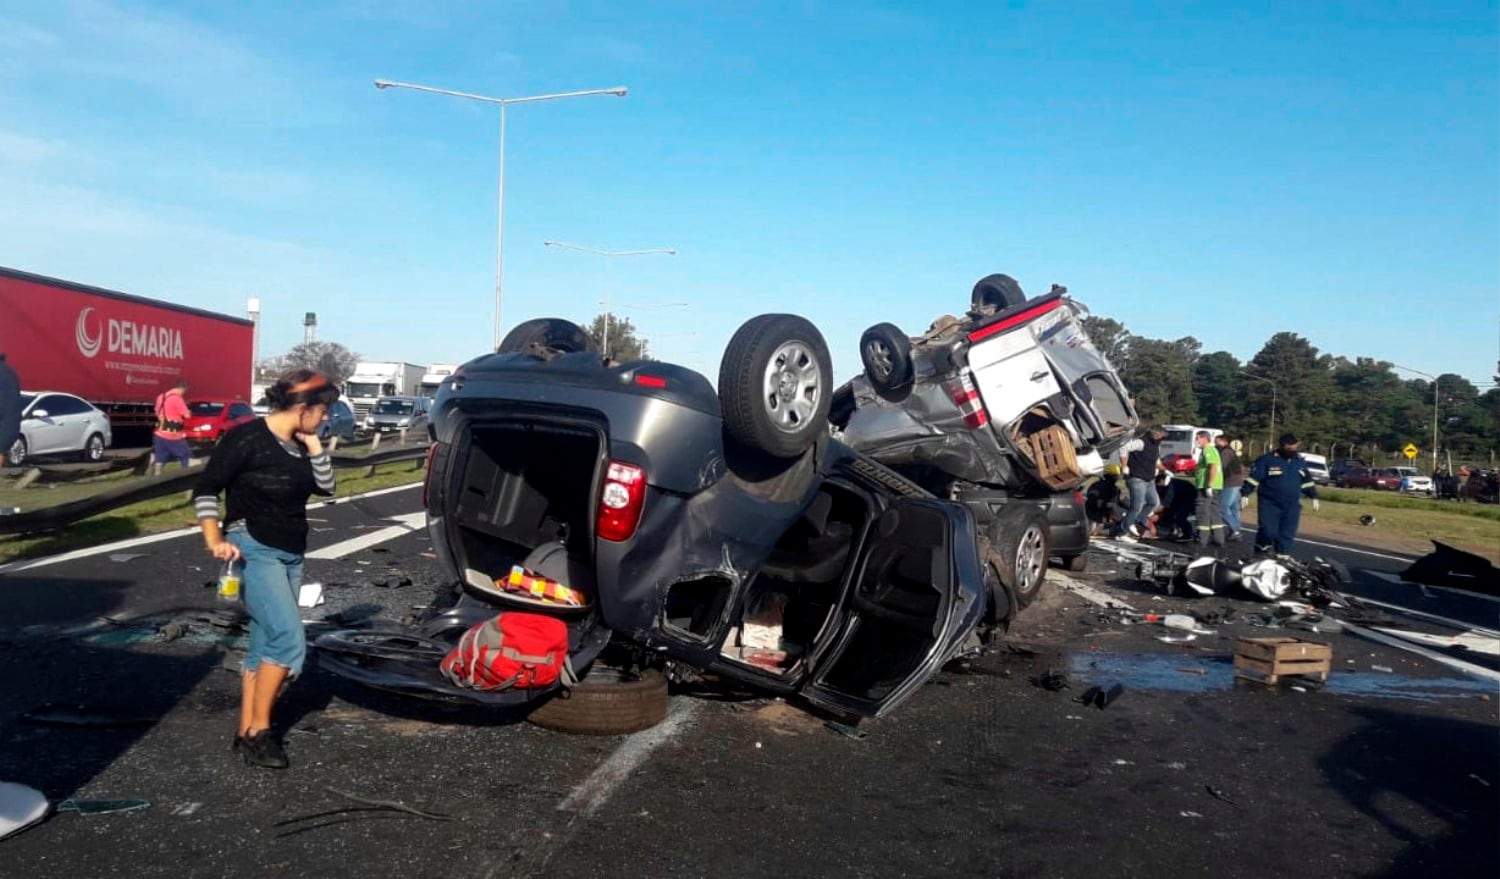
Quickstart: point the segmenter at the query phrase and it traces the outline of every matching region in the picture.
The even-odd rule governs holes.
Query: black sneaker
[[[247,765],[265,768],[282,769],[289,767],[289,761],[281,743],[268,729],[252,735],[243,737],[236,737],[234,748],[242,757]]]

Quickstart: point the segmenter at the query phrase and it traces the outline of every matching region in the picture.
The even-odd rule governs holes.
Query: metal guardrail
[[[194,469],[140,483],[132,483],[89,497],[42,509],[0,516],[0,536],[57,531],[77,521],[137,503],[190,491],[201,474],[201,468]],[[330,459],[335,469],[372,468],[387,464],[425,459],[429,446],[423,445],[376,452],[361,456],[346,456],[332,455]]]

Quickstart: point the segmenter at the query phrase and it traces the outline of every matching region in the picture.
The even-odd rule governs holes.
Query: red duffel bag
[[[550,686],[561,679],[569,685],[573,678],[568,662],[568,637],[566,625],[560,620],[549,616],[517,612],[504,612],[467,630],[456,647],[445,656],[440,665],[441,672],[455,685],[483,691],[492,691],[515,687],[530,689]]]

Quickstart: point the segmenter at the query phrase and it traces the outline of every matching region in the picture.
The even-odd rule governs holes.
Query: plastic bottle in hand
[[[240,601],[241,587],[241,578],[240,571],[235,560],[225,560],[219,580],[217,593],[219,598],[226,601]]]

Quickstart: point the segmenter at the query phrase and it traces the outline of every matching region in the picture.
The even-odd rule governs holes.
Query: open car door
[[[966,506],[930,498],[903,497],[895,500],[872,524],[860,549],[839,610],[841,627],[829,646],[813,659],[812,672],[800,694],[811,702],[837,711],[872,717],[881,717],[907,698],[957,653],[983,616],[985,598],[974,520]]]

